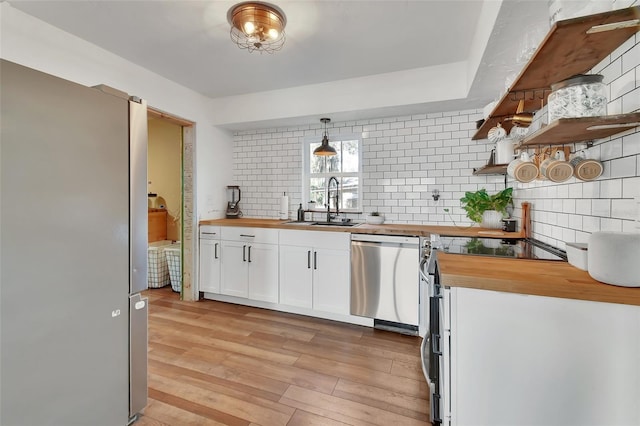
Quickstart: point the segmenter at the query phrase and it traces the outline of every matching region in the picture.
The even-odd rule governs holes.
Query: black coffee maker
[[[242,216],[242,213],[239,208],[239,202],[241,198],[241,192],[239,186],[227,186],[227,194],[228,202],[226,212],[226,218],[238,218]]]

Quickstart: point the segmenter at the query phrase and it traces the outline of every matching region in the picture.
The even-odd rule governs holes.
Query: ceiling
[[[469,60],[483,5],[483,0],[371,0],[272,0],[287,14],[286,41],[282,50],[273,54],[250,53],[235,46],[230,39],[226,13],[237,1],[146,1],[142,0],[110,1],[8,0],[12,6],[208,97],[215,98],[275,90],[435,66]],[[469,95],[468,107],[478,107],[495,98],[509,70],[500,64],[513,62],[515,45],[503,41],[524,30],[531,21],[535,21],[546,12],[546,2],[531,0],[504,0],[488,48],[484,54]]]

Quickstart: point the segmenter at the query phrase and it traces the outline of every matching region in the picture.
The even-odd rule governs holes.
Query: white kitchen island
[[[640,289],[616,287],[600,283],[590,278],[587,273],[562,262],[477,258],[444,254],[437,257],[441,268],[441,284],[444,289],[440,305],[440,328],[441,370],[444,380],[442,416],[444,425],[608,425],[640,425]]]

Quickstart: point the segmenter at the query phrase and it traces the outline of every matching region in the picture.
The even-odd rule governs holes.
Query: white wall
[[[225,187],[231,179],[231,134],[213,126],[210,114],[210,99],[203,96],[81,39],[71,35],[14,8],[3,1],[0,5],[1,38],[0,45],[0,57],[68,80],[89,86],[104,84],[147,100],[149,106],[189,120],[196,122],[196,199],[198,216],[204,218],[220,217],[226,202]]]
[[[156,203],[163,205],[167,212],[167,240],[182,240],[180,219],[182,210],[182,126],[166,120],[150,118],[148,124],[147,192],[157,194]]]

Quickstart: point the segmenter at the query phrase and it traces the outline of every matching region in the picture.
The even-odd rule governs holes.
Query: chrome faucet
[[[335,188],[336,186],[335,193],[335,217],[339,216],[339,183],[336,177],[331,176],[327,184],[327,222],[331,221],[330,203],[330,199],[331,183],[335,181]]]

